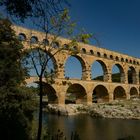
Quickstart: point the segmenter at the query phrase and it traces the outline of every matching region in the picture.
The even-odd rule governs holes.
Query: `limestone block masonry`
[[[57,78],[56,76],[55,81],[52,85],[46,84],[46,88],[48,93],[55,95],[55,98],[49,97],[48,95],[49,103],[65,104],[66,100],[66,95],[69,88],[73,88],[74,92],[79,92],[76,96],[76,103],[88,104],[92,104],[94,96],[93,93],[96,93],[97,98],[97,102],[102,102],[108,101],[106,102],[112,101],[118,99],[130,99],[134,95],[139,96],[139,91],[140,87],[139,83],[140,63],[140,59],[130,56],[116,52],[90,45],[89,44],[77,43],[77,45],[72,47],[79,52],[75,54],[69,52],[66,48],[53,56],[53,61],[55,66]],[[22,43],[26,49],[30,48],[30,42],[33,37],[36,41],[36,44],[33,46],[36,46],[45,39],[45,33],[29,29],[18,26],[12,26],[18,36],[22,37]],[[70,79],[65,76],[65,64],[67,60],[70,56],[74,56],[80,61],[82,68],[82,79]],[[92,65],[95,61],[99,62],[103,69],[103,81],[91,80],[91,69]],[[120,70],[120,82],[118,83],[112,81],[112,68],[115,64]],[[64,38],[58,37],[56,42],[58,47],[57,47],[52,50],[52,53],[56,52],[60,47],[64,46],[66,47],[70,40]],[[37,81],[37,77],[30,77],[30,79],[27,79],[26,82],[29,83]],[[128,71],[131,70],[132,74],[132,81],[130,84],[128,81]],[[48,38],[47,43],[51,42],[53,36],[49,35]],[[45,78],[44,81],[45,83]]]

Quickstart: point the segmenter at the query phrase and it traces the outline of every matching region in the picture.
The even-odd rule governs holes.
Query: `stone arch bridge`
[[[68,102],[66,97],[72,94],[75,101],[75,103],[90,104],[94,102],[109,102],[118,99],[129,99],[134,96],[138,96],[140,95],[139,91],[140,87],[139,83],[140,69],[140,59],[130,56],[116,52],[86,44],[80,43],[72,47],[79,52],[75,54],[69,52],[67,49],[67,44],[71,41],[64,38],[59,37],[55,43],[55,46],[53,50],[55,52],[58,48],[63,46],[65,49],[57,53],[53,58],[54,65],[56,70],[57,76],[54,81],[56,81],[51,85],[47,84],[44,78],[45,91],[47,94],[49,103],[53,103],[64,104]],[[45,34],[41,32],[29,29],[24,28],[19,26],[13,26],[16,33],[22,41],[25,48],[29,49],[29,43],[32,39],[35,45],[41,42],[45,42],[50,43],[53,37],[49,35],[47,40],[45,40]],[[76,58],[80,61],[82,68],[82,75],[81,79],[71,79],[65,76],[65,64],[67,60],[71,55]],[[93,80],[91,77],[91,67],[94,61],[99,62],[102,67],[103,71],[103,80],[101,81]],[[112,69],[114,65],[118,67],[120,71],[120,81],[115,83],[112,79]],[[37,77],[32,77],[26,80],[27,83],[30,83],[38,81]],[[129,71],[131,71],[131,83],[128,79]]]

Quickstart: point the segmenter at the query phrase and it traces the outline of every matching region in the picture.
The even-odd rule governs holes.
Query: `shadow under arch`
[[[58,98],[55,90],[50,84],[43,82],[43,97],[44,105],[45,103],[48,104],[58,104]]]
[[[86,65],[84,61],[80,56],[76,55],[72,55],[70,56],[66,59],[64,67],[65,71],[65,79],[66,77],[71,79],[73,78],[77,78],[75,79],[79,78],[78,79],[86,80]],[[74,72],[78,73],[79,76],[76,75],[72,76],[74,75],[70,76],[67,74],[69,70],[69,69],[71,69],[71,73],[72,72],[76,71]],[[72,64],[73,62],[71,63],[72,67],[71,65],[71,68],[69,68],[69,66],[68,61],[70,61],[68,60],[73,61],[77,60],[75,59],[79,60],[75,63],[78,63],[73,65]],[[81,67],[79,69],[79,66],[78,68],[79,62]],[[71,60],[69,59],[73,59]]]
[[[131,84],[136,84],[137,83],[136,78],[136,71],[134,67],[130,66],[128,69],[128,83]]]
[[[114,90],[114,94],[113,92],[114,96],[114,100],[126,99],[126,92],[124,88],[120,86],[117,86]]]
[[[94,88],[92,96],[92,102],[95,103],[105,102],[109,102],[109,95],[108,91],[106,87],[102,85],[98,85]]]
[[[130,98],[135,98],[139,96],[137,88],[133,87],[130,89]]]
[[[69,86],[66,93],[65,104],[86,104],[87,100],[86,91],[84,87],[82,85],[78,84],[73,84]]]
[[[113,65],[112,68],[112,82],[125,83],[125,73],[123,67],[119,64],[117,63]],[[116,66],[118,68],[119,72],[117,72],[113,73],[113,68]]]
[[[108,79],[107,73],[108,75],[107,65],[105,64],[106,63],[101,60],[97,60],[99,59],[95,60],[92,64],[92,70],[91,70],[92,72],[94,67],[95,66],[93,66],[95,62],[98,62],[100,65],[102,69],[102,74],[100,74],[100,75],[96,77],[92,77],[93,80],[106,81],[107,83]],[[94,75],[93,71],[92,73],[92,75]]]

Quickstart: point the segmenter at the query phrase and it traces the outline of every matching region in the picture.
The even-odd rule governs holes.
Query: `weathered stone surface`
[[[56,49],[51,45],[54,40],[52,40],[53,36],[48,34],[47,39],[49,43],[47,47],[45,47],[45,51],[47,51],[47,48],[52,57],[54,64],[56,73],[54,83],[50,85],[54,92],[57,98],[54,102],[52,99],[51,102],[56,103],[56,102],[60,105],[65,104],[66,96],[67,91],[70,85],[78,84],[83,88],[85,92],[84,96],[78,98],[76,103],[88,104],[92,104],[93,98],[93,93],[95,89],[98,95],[98,99],[94,102],[109,102],[115,100],[119,98],[125,99],[129,99],[135,96],[139,96],[139,79],[140,63],[140,59],[117,52],[98,47],[92,45],[86,44],[80,42],[76,43],[76,46],[70,46],[71,50],[76,49],[76,53],[72,52],[67,49],[61,50],[63,51],[58,51],[58,49],[62,49],[62,47],[68,45],[72,41],[65,38],[59,37],[55,40],[58,45]],[[44,48],[42,40],[47,38],[45,38],[45,33],[29,29],[24,28],[19,26],[12,26],[17,35],[21,35],[24,37],[23,44],[25,49],[30,49],[31,46],[30,41],[32,37],[36,38],[36,43],[32,44],[32,48],[40,47]],[[69,77],[65,77],[65,64],[70,56],[74,56],[80,61],[82,69],[82,74],[81,79],[70,79]],[[92,64],[96,61],[100,63],[103,70],[103,81],[92,80]],[[120,82],[118,83],[112,81],[112,69],[114,65],[118,66],[120,73]],[[29,84],[38,81],[38,77],[29,77],[31,78],[25,81]],[[128,80],[128,71],[131,70],[132,76],[131,78],[132,80],[131,84]],[[97,91],[96,88],[100,86]],[[44,77],[43,81],[46,82]],[[103,93],[106,91],[105,96]],[[51,90],[49,93],[53,91]]]

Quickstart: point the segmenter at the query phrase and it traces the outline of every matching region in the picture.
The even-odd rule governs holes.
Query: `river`
[[[44,117],[44,123],[47,124],[48,129],[51,134],[55,134],[57,131],[59,129],[64,132],[64,133],[67,138],[67,140],[70,140],[71,133],[72,131],[76,131],[80,136],[80,140],[116,140],[119,138],[125,137],[128,136],[132,136],[136,139],[134,140],[140,140],[140,120],[130,120],[112,119],[99,119],[93,118],[87,115],[68,116],[59,116],[55,115],[45,114]]]

